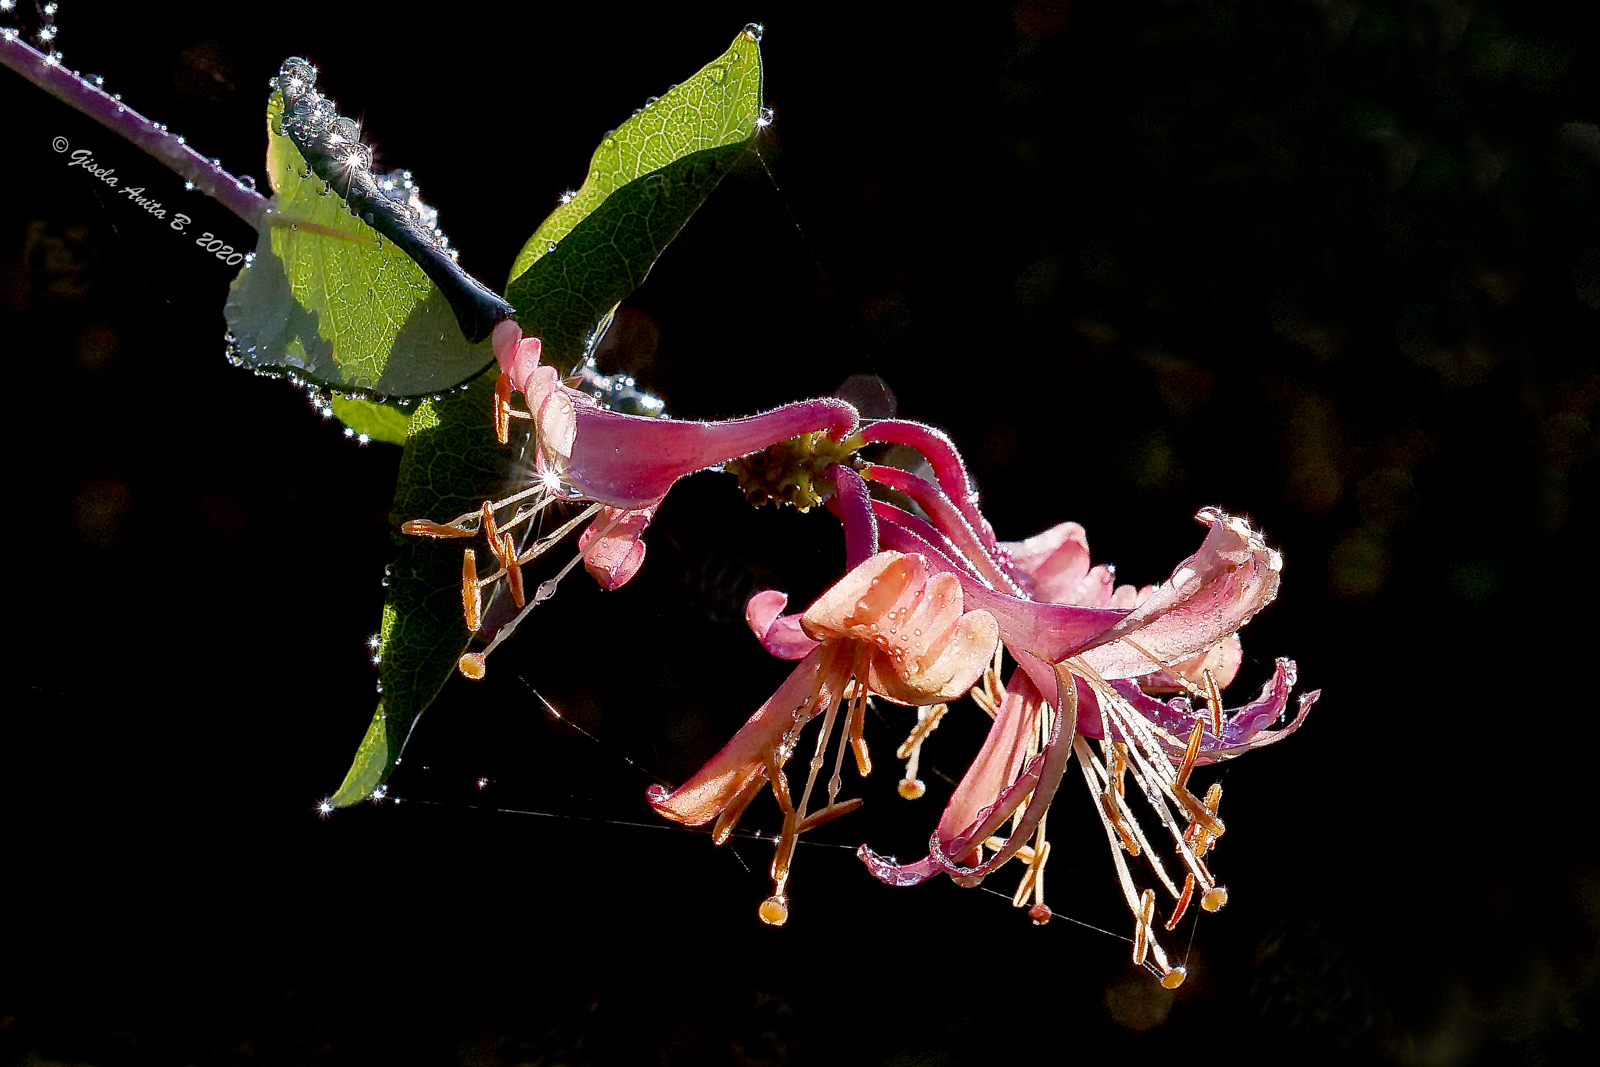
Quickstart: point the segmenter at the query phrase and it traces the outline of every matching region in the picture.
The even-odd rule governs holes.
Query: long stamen
[[[512,634],[520,624],[537,605],[552,597],[559,583],[584,557],[580,551],[554,577],[543,582],[536,588],[533,596],[510,621],[499,629],[486,647],[480,652],[469,652],[458,659],[458,669],[469,678],[479,680],[485,676],[485,658]],[[599,511],[600,505],[595,504],[567,523],[559,530],[536,543],[535,547],[514,561],[514,567],[535,558],[583,521]],[[521,583],[520,568],[512,579],[514,596]],[[489,581],[499,577],[507,571],[503,569],[490,577]]]

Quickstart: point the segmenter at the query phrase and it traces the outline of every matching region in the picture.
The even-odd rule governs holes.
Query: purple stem
[[[269,200],[156,124],[20,40],[0,38],[0,63],[141,149],[259,231],[272,208]]]

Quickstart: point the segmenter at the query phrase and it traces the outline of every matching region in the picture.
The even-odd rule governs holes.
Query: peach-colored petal
[[[961,584],[952,574],[929,575],[925,559],[919,555],[885,551],[868,559],[824,593],[802,617],[801,624],[807,635],[818,640],[859,640],[873,649],[867,681],[872,690],[901,703],[926,704],[957,698],[971,687],[988,663],[999,635],[995,621],[987,612],[965,612]]]

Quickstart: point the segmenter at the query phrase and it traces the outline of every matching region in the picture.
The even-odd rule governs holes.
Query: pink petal
[[[603,508],[600,515],[593,520],[580,537],[578,545],[587,571],[607,590],[614,590],[627,582],[638,572],[644,559],[646,547],[642,539],[643,532],[655,514],[655,505],[646,508],[628,511],[612,508]]]
[[[769,653],[784,659],[800,659],[818,647],[819,642],[808,637],[801,628],[801,617],[798,613],[785,616],[782,612],[788,601],[788,595],[777,590],[764,590],[753,595],[748,602],[745,615],[747,623]]]
[[[576,434],[568,470],[568,481],[587,498],[617,507],[636,508],[661,500],[677,478],[802,434],[821,430],[841,439],[856,430],[857,414],[854,408],[840,400],[821,398],[788,405],[757,416],[720,422],[689,422],[628,415],[591,406],[576,408]]]
[[[1197,515],[1197,520],[1210,526],[1199,552],[1181,563],[1168,583],[1162,585],[1083,654],[1085,661],[1105,679],[1129,678],[1149,674],[1162,663],[1181,662],[1207,650],[1246,624],[1254,614],[1276,597],[1282,560],[1245,521],[1208,507]],[[1120,638],[1129,637],[1151,655],[1142,653]]]
[[[1014,569],[1023,573],[1033,582],[1032,599],[1045,602],[1106,606],[1102,603],[1079,600],[1080,589],[1090,572],[1090,558],[1085,530],[1076,522],[1063,522],[1051,529],[1020,542],[1002,542],[999,547],[1010,558]]]
[[[1139,676],[1136,681],[1140,689],[1147,693],[1183,691],[1185,687],[1176,679],[1181,678],[1204,690],[1206,685],[1205,672],[1209,669],[1219,690],[1224,688],[1233,681],[1242,662],[1242,645],[1238,635],[1234,633],[1210,649],[1169,669]]]
[[[969,833],[1007,787],[1016,781],[1026,759],[1028,743],[1038,735],[1038,712],[1045,701],[1024,672],[1015,672],[1006,686],[1006,698],[1001,704],[981,749],[956,787],[938,823],[938,837],[953,848],[959,840],[974,841],[976,835]],[[956,859],[966,863],[969,855],[956,855]]]

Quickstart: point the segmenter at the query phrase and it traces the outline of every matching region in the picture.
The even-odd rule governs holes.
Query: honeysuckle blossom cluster
[[[846,547],[843,577],[803,610],[786,614],[786,595],[763,590],[748,601],[746,620],[768,653],[797,662],[792,674],[713,758],[678,788],[652,787],[646,799],[661,816],[689,825],[713,824],[713,841],[723,843],[761,792],[770,791],[784,817],[771,872],[774,887],[757,912],[770,925],[788,920],[794,851],[800,835],[861,805],[842,796],[846,750],[861,777],[873,769],[862,725],[870,699],[918,709],[895,758],[905,762],[900,795],[914,799],[926,791],[915,772],[924,746],[952,703],[968,695],[994,719],[985,742],[943,808],[923,857],[903,863],[862,846],[857,854],[873,877],[901,887],[944,876],[971,887],[1015,860],[1024,871],[1013,899],[1036,922],[1046,922],[1047,813],[1074,762],[1092,798],[1133,923],[1134,959],[1173,987],[1184,979],[1159,942],[1194,905],[1213,912],[1228,900],[1206,857],[1225,832],[1217,784],[1198,796],[1190,781],[1195,768],[1277,742],[1298,728],[1319,693],[1304,693],[1286,724],[1296,665],[1282,658],[1256,698],[1229,709],[1222,695],[1242,663],[1238,630],[1277,596],[1282,560],[1245,520],[1208,507],[1195,517],[1206,529],[1198,549],[1157,586],[1116,586],[1110,567],[1093,564],[1085,531],[1069,521],[1018,543],[997,540],[954,444],[937,429],[898,419],[862,422],[853,406],[831,397],[804,401],[745,419],[705,423],[644,418],[607,410],[539,361],[541,344],[507,321],[492,336],[501,374],[494,422],[503,442],[514,419],[534,423],[534,486],[442,525],[421,518],[405,525],[411,534],[485,539],[495,566],[480,577],[474,548],[463,552],[463,613],[470,630],[483,625],[483,590],[502,581],[520,614],[460,661],[463,674],[482,677],[486,656],[561,576],[526,594],[520,569],[577,526],[587,524],[576,559],[608,590],[625,584],[642,566],[646,526],[679,476],[717,466],[736,475],[750,502],[826,507],[843,525]],[[538,540],[513,532],[555,500],[589,504],[575,518]],[[822,718],[798,792],[786,769],[809,722]],[[921,461],[912,470],[864,458],[877,445],[904,445]],[[1147,831],[1140,811],[1156,815],[1157,832]]]

